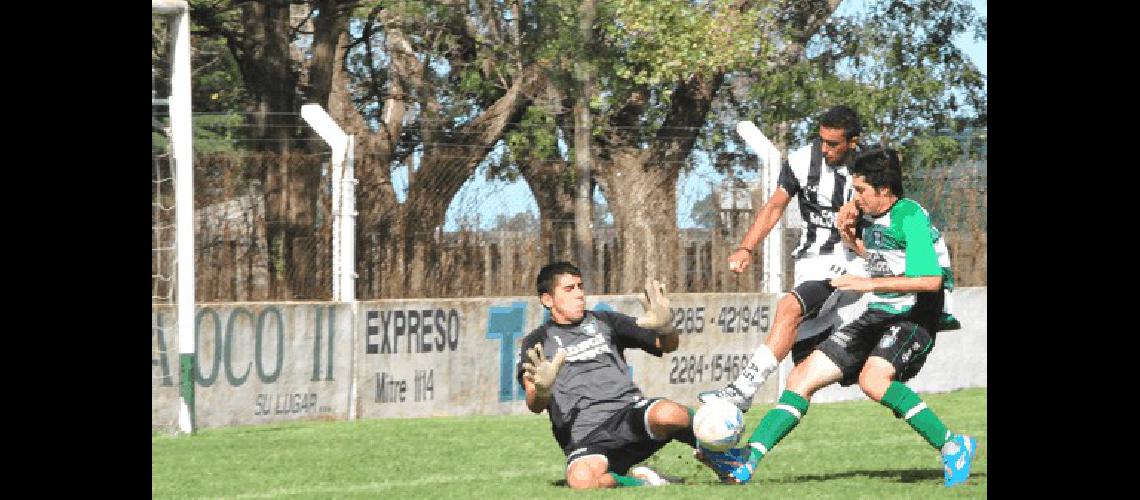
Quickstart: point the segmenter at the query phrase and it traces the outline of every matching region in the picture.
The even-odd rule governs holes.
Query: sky
[[[482,229],[490,228],[498,215],[513,215],[526,210],[538,217],[538,206],[528,186],[521,179],[513,183],[499,181],[491,182],[484,180],[485,169],[481,166],[474,177],[464,184],[448,208],[444,231],[457,231],[460,216],[464,214],[479,214]],[[707,196],[712,185],[720,182],[724,177],[715,172],[707,162],[698,157],[695,162],[698,166],[689,173],[682,174],[678,182],[678,222],[681,227],[693,227],[690,210],[695,202]],[[979,68],[982,73],[987,75],[987,41],[974,41],[972,32],[956,37],[955,42]],[[406,188],[406,166],[393,172],[393,180],[398,196],[403,201],[402,195]],[[864,8],[866,0],[846,0],[839,8],[839,13],[853,13]],[[971,0],[979,16],[987,16],[987,0]],[[595,190],[594,196],[595,202],[604,202],[600,190]],[[750,173],[742,178],[748,181],[758,174]]]

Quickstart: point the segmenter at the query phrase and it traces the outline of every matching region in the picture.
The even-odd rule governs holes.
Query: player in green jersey
[[[830,280],[837,289],[872,294],[867,310],[857,319],[822,341],[804,362],[793,368],[777,406],[766,414],[749,439],[748,445],[710,458],[725,482],[748,483],[758,462],[801,421],[813,394],[830,383],[857,384],[869,398],[891,409],[897,417],[902,418],[936,450],[940,450],[944,467],[944,484],[949,487],[966,480],[977,447],[975,438],[950,432],[933,411],[904,382],[916,375],[924,364],[940,328],[947,320],[943,307],[944,268],[935,249],[935,237],[927,211],[916,202],[903,196],[901,167],[895,150],[876,148],[861,154],[851,168],[855,193],[853,201],[863,215],[858,225],[841,224],[844,242],[855,248],[866,259],[865,275],[846,274]]]

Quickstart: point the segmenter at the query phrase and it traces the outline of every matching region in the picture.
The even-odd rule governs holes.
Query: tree
[[[365,2],[357,12],[359,19],[341,57],[345,64],[344,83],[351,105],[336,111],[358,138],[357,156],[360,182],[360,249],[364,250],[359,291],[362,296],[423,294],[425,285],[435,281],[429,275],[436,272],[440,249],[432,237],[443,223],[447,205],[509,126],[521,117],[530,96],[542,86],[543,74],[537,63],[526,57],[524,43],[516,27],[520,7],[491,2],[397,2]],[[401,163],[408,167],[408,190],[406,200],[400,204],[392,186],[390,168]]]
[[[720,201],[715,190],[710,189],[709,193],[703,198],[694,203],[691,210],[691,217],[697,227],[708,229],[713,229],[717,227],[720,219]]]
[[[492,229],[494,231],[507,231],[527,233],[535,231],[538,227],[538,221],[533,214],[528,211],[524,211],[511,215],[500,214],[496,216],[495,224]]]
[[[240,77],[242,93],[229,97],[228,105],[245,111],[246,124],[241,137],[247,149],[258,154],[249,163],[264,186],[269,257],[270,295],[276,298],[318,298],[307,295],[316,288],[314,263],[321,258],[308,250],[325,245],[317,232],[321,144],[300,122],[299,111],[302,100],[327,105],[335,62],[333,58],[336,43],[344,29],[348,11],[356,1],[315,0],[308,2],[277,0],[222,1],[190,1],[195,33],[202,47],[226,47]],[[292,14],[295,10],[308,13],[295,26]],[[208,88],[210,83],[199,76],[194,86]],[[308,54],[297,48],[302,39],[308,40]]]
[[[962,0],[883,0],[868,4],[867,10],[844,16],[833,16],[805,43],[799,54],[790,54],[778,65],[760,65],[748,72],[731,75],[723,113],[729,118],[753,119],[779,145],[804,144],[819,126],[812,121],[822,109],[837,104],[848,104],[857,109],[864,121],[864,142],[874,144],[884,140],[913,154],[917,148],[928,152],[939,147],[936,131],[986,123],[987,105],[984,75],[952,41],[957,35],[973,31],[975,38],[986,39],[986,18],[979,18],[970,4]],[[735,120],[726,120],[716,139],[733,139],[729,128]],[[710,146],[720,145],[720,140],[712,140]]]
[[[650,0],[597,0],[592,24],[581,0],[485,0],[307,1],[304,22],[288,23],[288,3],[265,1],[194,3],[203,27],[228,46],[241,73],[249,109],[288,109],[299,104],[297,96],[322,104],[357,137],[359,297],[426,294],[439,250],[432,242],[450,200],[483,159],[502,140],[508,151],[488,175],[525,178],[538,200],[543,248],[554,248],[553,258],[573,258],[574,188],[582,176],[571,167],[579,159],[589,160],[591,182],[606,194],[620,243],[618,292],[636,290],[648,274],[677,284],[676,182],[695,147],[717,154],[736,138],[730,129],[738,118],[752,118],[784,148],[814,132],[809,119],[828,105],[847,101],[868,117],[868,135],[885,134],[898,144],[921,144],[924,127],[956,127],[959,122],[985,123],[984,80],[949,40],[970,27],[984,37],[985,25],[963,2],[947,0],[883,0],[862,14],[833,17],[840,0],[662,2]],[[570,144],[582,127],[569,111],[589,104],[589,148]],[[408,190],[403,202],[393,188],[392,168],[408,167]],[[259,121],[250,128],[257,134],[281,133]],[[286,206],[297,207],[305,196],[292,194]]]
[[[363,271],[359,296],[379,296],[381,275],[388,293],[420,294],[437,249],[430,248],[430,236],[442,223],[447,204],[505,128],[523,111],[522,103],[543,76],[534,64],[524,68],[519,33],[510,28],[510,7],[496,2],[341,1],[315,0],[306,2],[262,0],[239,2],[194,2],[192,14],[203,27],[201,35],[224,41],[237,64],[247,95],[243,103],[250,114],[249,135],[261,148],[285,155],[311,144],[315,153],[324,147],[309,134],[293,135],[300,128],[296,114],[302,101],[321,104],[355,136],[359,200],[358,268]],[[284,160],[282,169],[265,173],[271,220],[277,221],[270,238],[287,243],[299,231],[312,225],[311,212],[298,209],[315,204],[318,169],[290,172]],[[409,189],[405,202],[399,203],[391,181],[391,167],[409,163]]]
[[[506,135],[512,152],[506,156],[504,168],[516,168],[534,190],[543,218],[544,249],[549,236],[560,243],[551,246],[565,259],[572,224],[558,224],[572,213],[572,189],[581,175],[568,167],[588,155],[593,179],[600,185],[610,201],[621,246],[619,291],[637,288],[648,273],[670,281],[675,270],[657,265],[675,260],[677,249],[675,218],[675,179],[691,148],[691,139],[704,121],[707,107],[698,102],[711,96],[724,69],[741,65],[764,47],[754,26],[760,10],[726,0],[694,4],[628,0],[596,2],[596,19],[592,31],[577,30],[579,15],[590,11],[574,0],[554,0],[541,3],[523,25],[536,43],[539,60],[552,60],[547,87],[528,113],[531,120]],[[578,135],[580,126],[567,116],[570,109],[581,109],[582,100],[588,98],[591,116],[589,153],[574,148],[564,157],[549,145]],[[582,72],[598,74],[592,95],[582,91]],[[574,50],[587,44],[591,50]]]

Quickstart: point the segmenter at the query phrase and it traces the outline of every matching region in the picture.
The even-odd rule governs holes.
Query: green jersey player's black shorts
[[[921,369],[934,345],[937,331],[931,321],[919,320],[907,314],[894,314],[875,309],[868,309],[858,319],[826,337],[816,347],[842,370],[841,386],[856,384],[864,364],[870,356],[877,356],[890,362],[896,371],[895,379],[904,382],[914,377]]]
[[[608,470],[624,476],[631,467],[647,459],[668,443],[670,438],[654,439],[647,428],[648,410],[653,404],[664,398],[651,398],[636,401],[616,412],[586,436],[579,442],[570,442],[562,449],[567,456],[567,468],[576,459],[592,455],[605,455],[608,461]]]

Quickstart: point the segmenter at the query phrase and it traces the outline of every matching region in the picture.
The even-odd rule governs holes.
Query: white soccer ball
[[[725,451],[735,446],[739,441],[744,431],[743,413],[732,403],[718,399],[703,405],[698,409],[693,418],[693,431],[699,445],[713,451]]]

